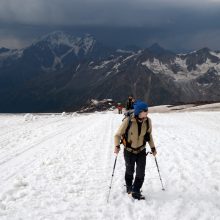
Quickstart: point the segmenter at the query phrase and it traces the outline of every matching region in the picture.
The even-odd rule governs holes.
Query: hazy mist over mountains
[[[27,0],[2,0],[0,3],[0,43],[1,47],[12,48],[21,48],[29,46],[33,41],[46,34],[58,30],[62,30],[74,36],[82,36],[87,33],[91,34],[98,40],[109,46],[122,47],[128,45],[136,45],[142,48],[150,47],[153,43],[157,42],[164,47],[170,49],[175,52],[187,52],[205,47],[207,47],[213,50],[219,49],[220,42],[219,38],[220,32],[220,2],[217,0],[196,0],[192,1],[162,0],[138,0],[134,1],[130,0],[114,0],[110,1],[106,0],[93,0],[84,2],[80,0],[50,0],[46,1],[42,0],[37,1],[33,0],[25,1]]]

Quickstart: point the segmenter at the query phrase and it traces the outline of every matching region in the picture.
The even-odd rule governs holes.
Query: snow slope
[[[115,157],[113,153],[113,136],[123,117],[112,112],[75,115],[62,114],[50,115],[39,115],[32,120],[25,120],[23,115],[0,115],[0,220],[27,220],[92,219],[159,219],[163,220],[182,219],[220,219],[220,140],[219,136],[220,124],[220,112],[186,112],[165,114],[161,113],[156,113],[149,115],[152,119],[154,128],[153,133],[158,152],[157,157],[166,191],[162,191],[154,161],[152,156],[147,157],[146,178],[143,188],[143,194],[148,198],[144,201],[134,201],[125,194],[124,179],[124,163],[122,151],[119,154],[109,203],[106,202]]]
[[[149,110],[150,113],[160,113],[177,112],[184,112],[201,111],[215,111],[219,112],[220,110],[220,103],[213,103],[211,104],[193,104],[177,105],[171,106],[173,105],[163,105],[150,107]]]

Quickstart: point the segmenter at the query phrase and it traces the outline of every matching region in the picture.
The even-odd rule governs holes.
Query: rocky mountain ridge
[[[123,102],[129,94],[133,94],[137,98],[143,99],[151,105],[170,104],[200,101],[220,101],[220,52],[205,48],[185,54],[177,54],[163,48],[159,45],[155,44],[148,48],[140,50],[136,49],[110,48],[105,46],[99,42],[92,36],[88,34],[82,37],[74,37],[63,32],[54,32],[43,37],[28,47],[21,50],[10,50],[6,48],[0,48],[0,112],[38,112],[78,110],[91,99],[112,99],[118,102]]]

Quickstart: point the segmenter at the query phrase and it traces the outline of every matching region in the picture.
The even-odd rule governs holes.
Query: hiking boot
[[[141,200],[145,200],[145,197],[139,192],[132,192],[132,196],[134,199]]]

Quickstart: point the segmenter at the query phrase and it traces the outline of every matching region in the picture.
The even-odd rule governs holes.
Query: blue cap
[[[142,112],[140,111],[147,110],[148,110],[148,104],[141,101],[142,100],[137,100],[134,104],[134,112],[135,116],[137,116]]]

